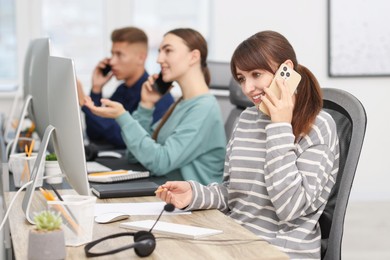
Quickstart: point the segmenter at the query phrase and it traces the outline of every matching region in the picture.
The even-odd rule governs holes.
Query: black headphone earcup
[[[156,243],[155,238],[153,234],[147,231],[140,231],[134,234],[134,249],[136,254],[141,257],[145,257],[150,255],[154,250],[156,246]]]

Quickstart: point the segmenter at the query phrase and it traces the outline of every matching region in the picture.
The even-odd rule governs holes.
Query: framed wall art
[[[328,0],[328,72],[330,77],[359,77],[382,76],[390,76],[390,2],[387,0]]]

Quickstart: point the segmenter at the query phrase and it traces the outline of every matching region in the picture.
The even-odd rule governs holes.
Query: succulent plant
[[[35,223],[37,231],[38,230],[47,231],[51,231],[56,230],[61,228],[62,222],[62,218],[59,212],[56,213],[51,211],[41,211],[40,213],[35,215],[34,218]]]
[[[51,153],[47,155],[46,156],[46,161],[57,161],[57,159],[56,154],[52,153]]]

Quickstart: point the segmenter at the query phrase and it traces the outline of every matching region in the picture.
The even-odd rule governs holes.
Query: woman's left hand
[[[140,104],[145,108],[149,108],[150,109],[154,107],[157,102],[161,99],[161,95],[154,89],[152,85],[153,85],[158,77],[158,73],[153,75],[149,76],[148,80],[143,83],[141,91],[141,100]]]
[[[85,96],[84,101],[84,105],[90,109],[93,114],[103,117],[108,118],[112,118],[114,119],[118,117],[122,114],[126,112],[126,111],[121,103],[109,100],[110,99],[101,99],[102,106],[98,107],[94,104],[92,100],[89,96]]]
[[[276,81],[281,93],[280,100],[269,88],[265,88],[264,91],[267,94],[263,97],[262,102],[264,102],[268,109],[270,114],[271,120],[273,123],[280,122],[284,122],[291,123],[293,114],[295,96],[290,91],[290,89],[286,80],[277,77]]]

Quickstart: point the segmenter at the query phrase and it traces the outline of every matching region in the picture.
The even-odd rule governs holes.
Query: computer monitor
[[[30,42],[30,44],[25,59],[23,81],[24,86],[23,87],[25,100],[16,130],[14,144],[13,142],[10,154],[15,153],[20,134],[27,112],[30,118],[35,124],[37,132],[40,138],[42,138],[49,121],[48,102],[48,86],[47,82],[48,66],[48,58],[50,55],[50,42],[49,38],[39,38]],[[52,143],[49,143],[49,150],[53,151]]]
[[[50,56],[48,60],[48,83],[49,87],[48,91],[49,125],[46,129],[31,176],[33,183],[27,188],[23,202],[23,209],[29,222],[34,223],[32,214],[33,210],[31,208],[33,195],[36,185],[38,179],[43,177],[39,175],[39,167],[42,167],[45,156],[45,150],[50,139],[52,139],[56,155],[59,162],[62,173],[66,176],[68,182],[75,190],[79,195],[90,195],[90,190],[88,181],[83,139],[80,110],[78,101],[76,81],[74,66],[73,61],[67,58],[54,57]]]
[[[43,44],[46,45],[45,40],[46,39],[33,39],[35,40],[31,40],[26,53],[24,61],[23,80],[23,96],[26,97],[29,93],[30,95],[30,85],[31,65],[33,58],[33,54],[34,52],[36,56],[37,54],[37,49],[43,49],[38,47]]]
[[[42,138],[45,130],[49,123],[48,95],[48,59],[50,55],[50,42],[49,38],[42,38],[40,39],[36,39],[34,42],[31,58],[31,61],[29,73],[29,85],[25,89],[32,97],[32,101],[29,112],[29,116],[35,124],[36,130],[40,138]],[[49,147],[49,150],[52,150],[52,147]]]
[[[214,61],[209,61],[207,62],[210,73],[211,80],[210,83],[210,88],[213,89],[228,90],[229,88],[229,84],[232,77],[230,67],[230,63],[228,62]]]
[[[30,84],[31,64],[33,53],[38,53],[37,49],[43,49],[39,47],[43,41],[43,39],[35,39],[30,41],[24,60],[23,81],[23,99],[26,101],[27,96],[30,94]],[[15,133],[12,129],[12,121],[14,120],[14,116],[16,111],[16,108],[19,102],[20,96],[16,93],[6,125],[4,132],[5,142],[8,143],[15,138]],[[26,113],[22,113],[24,117]]]

